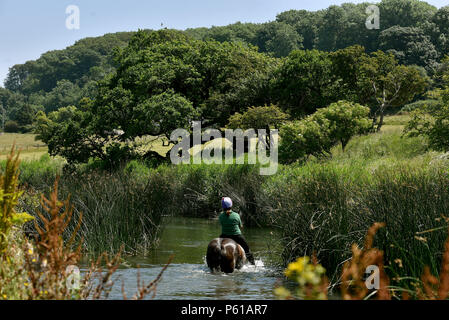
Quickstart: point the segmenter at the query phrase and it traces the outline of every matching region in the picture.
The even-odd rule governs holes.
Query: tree
[[[359,104],[343,100],[331,104],[329,107],[320,109],[313,115],[313,118],[320,123],[325,123],[328,127],[327,131],[332,141],[339,141],[341,144],[343,152],[346,146],[351,138],[354,136],[368,133],[371,128],[371,122],[369,119],[370,109]],[[326,121],[321,120],[326,118]]]
[[[426,68],[426,70],[432,72],[437,67],[439,56],[439,54],[434,45],[431,41],[430,36],[426,35],[422,29],[415,27],[406,27],[394,26],[385,30],[380,33],[379,42],[380,49],[386,52],[392,52],[400,64],[409,65],[418,65]]]
[[[304,10],[291,10],[280,13],[276,16],[276,21],[287,24],[293,27],[296,31],[303,39],[303,48],[309,50],[313,49],[317,49],[318,37],[319,28],[321,24],[321,11],[315,12],[311,12]]]
[[[415,67],[411,67],[398,65],[397,61],[392,54],[388,54],[381,51],[377,51],[370,56],[364,58],[359,68],[357,77],[359,94],[360,98],[358,102],[369,105],[372,111],[373,127],[378,131],[382,128],[385,113],[388,108],[401,106],[411,101],[417,95],[425,91],[428,84],[429,79],[421,74],[420,70]]]
[[[215,40],[221,42],[243,42],[255,45],[256,41],[257,33],[261,26],[257,24],[237,22],[226,26],[214,26],[209,29],[205,28],[189,29],[185,30],[187,34],[199,40]]]
[[[338,83],[333,81],[332,70],[332,62],[329,57],[328,53],[315,50],[296,50],[291,53],[282,63],[276,72],[274,76],[272,88],[274,102],[278,103],[283,109],[288,111],[293,117],[298,118],[306,114],[312,113],[319,107],[324,107],[336,98],[334,98],[337,88]]]
[[[73,106],[78,106],[80,101],[82,97],[82,90],[75,84],[68,80],[62,80],[57,82],[56,86],[49,92],[42,96],[41,104],[45,106],[45,111],[48,113],[57,110],[62,107]]]
[[[411,114],[411,118],[404,131],[410,136],[422,136],[427,137],[430,147],[436,150],[449,151],[449,72],[446,72],[443,77],[443,81],[445,85],[442,89],[438,88],[428,93],[428,96],[437,99],[437,104],[429,104],[415,110]]]
[[[332,62],[332,73],[339,85],[338,88],[338,95],[340,99],[345,99],[351,101],[365,101],[369,100],[361,95],[364,93],[359,90],[359,83],[361,75],[360,71],[360,67],[369,57],[365,51],[364,47],[356,45],[330,53],[330,58]]]
[[[51,112],[48,116],[42,111],[37,114],[34,126],[37,140],[43,141],[48,147],[48,151],[51,156],[62,156],[71,164],[87,162],[91,158],[98,158],[106,161],[107,157],[104,147],[106,146],[107,140],[91,133],[91,118],[90,114],[72,106],[60,108],[58,111]]]
[[[382,0],[379,4],[381,19],[381,28],[384,30],[393,26],[410,27],[418,26],[421,23],[425,21],[430,21],[435,13],[437,12],[437,8],[423,1],[417,0]]]
[[[433,83],[433,88],[438,88],[443,89],[446,83],[446,82],[445,78],[448,73],[449,75],[449,56],[445,56],[441,61],[432,77]]]
[[[449,53],[449,6],[446,6],[439,9],[438,11],[434,16],[432,21],[434,22],[438,29],[436,30],[435,37],[435,42],[438,49],[440,53]]]
[[[410,121],[407,124],[405,131],[408,136],[425,136],[428,140],[429,146],[433,149],[443,151],[449,151],[449,104],[440,105],[436,108],[431,106],[425,106],[412,112]]]
[[[370,55],[366,54],[364,48],[360,46],[354,46],[339,50],[330,55],[332,61],[333,73],[339,84],[339,94],[342,98],[356,102],[370,107],[373,121],[373,128],[379,131],[383,124],[383,120],[385,113],[389,108],[402,106],[412,101],[414,97],[424,92],[429,83],[429,79],[423,69],[416,66],[409,66],[399,65],[397,60],[392,53],[385,53],[381,51],[374,52]]]
[[[263,129],[278,128],[290,117],[280,110],[277,106],[272,105],[270,106],[254,107],[250,107],[247,111],[242,114],[238,113],[235,114],[230,117],[227,127],[231,129],[240,129],[244,130],[251,129],[256,129],[254,130]]]
[[[273,21],[269,23],[263,24],[262,27],[258,30],[257,39],[257,45],[261,52],[272,52],[275,57],[284,57],[288,55],[291,51],[303,48],[302,43],[303,39],[296,31],[293,27],[287,24],[280,22]]]
[[[209,122],[225,125],[230,115],[240,110],[244,106],[240,103],[238,93],[242,92],[241,83],[248,78],[253,78],[255,73],[264,73],[272,59],[258,53],[255,48],[246,46],[239,43],[221,43],[214,41],[201,41],[190,39],[181,33],[168,30],[151,33],[138,32],[127,48],[118,53],[116,61],[119,66],[116,75],[102,82],[99,88],[98,111],[110,103],[114,108],[121,109],[120,124],[126,126],[125,119],[133,118],[133,110],[135,105],[153,95],[170,90],[185,97],[200,114],[200,118]],[[113,91],[122,91],[119,104],[115,100]],[[124,112],[123,106],[128,106]],[[124,101],[125,96],[128,100]]]
[[[8,133],[18,133],[20,131],[18,123],[15,121],[10,120],[5,123],[4,131]]]
[[[8,110],[8,115],[9,119],[15,121],[19,127],[19,131],[24,133],[32,131],[32,126],[35,119],[36,114],[44,108],[41,106],[32,105],[28,103],[26,103],[19,108],[13,109]]]
[[[115,61],[117,68],[115,72],[98,83],[97,95],[93,101],[82,99],[78,107],[63,108],[62,112],[50,113],[47,117],[40,115],[36,131],[44,142],[48,142],[50,152],[67,158],[70,163],[84,163],[91,157],[111,162],[139,157],[133,143],[136,138],[149,136],[170,138],[171,133],[178,128],[190,129],[193,119],[217,125],[224,125],[231,114],[240,111],[241,104],[233,103],[242,89],[241,81],[263,71],[271,59],[259,53],[253,48],[237,43],[221,43],[214,41],[202,41],[191,39],[181,32],[172,30],[163,30],[155,32],[138,31],[126,48],[116,50]],[[161,158],[154,152],[149,152],[142,156]],[[75,135],[70,132],[77,131]]]

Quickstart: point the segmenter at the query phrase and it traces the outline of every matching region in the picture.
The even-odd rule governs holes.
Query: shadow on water
[[[165,227],[158,247],[151,252],[147,257],[137,257],[126,259],[131,268],[117,270],[118,279],[110,296],[113,299],[122,299],[121,286],[123,281],[127,297],[131,296],[136,292],[137,284],[137,266],[140,266],[141,279],[148,283],[156,277],[171,255],[174,255],[174,260],[165,272],[162,280],[158,285],[156,299],[244,299],[274,299],[273,288],[280,279],[279,273],[267,266],[270,247],[273,242],[273,235],[270,229],[243,229],[244,235],[256,258],[256,266],[246,265],[240,270],[228,275],[221,273],[212,274],[208,268],[205,261],[206,249],[209,241],[218,236],[221,231],[217,220],[171,217],[164,222]]]

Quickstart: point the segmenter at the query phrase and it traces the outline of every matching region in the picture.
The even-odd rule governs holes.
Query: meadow
[[[11,133],[2,133],[0,136],[0,159],[5,160],[10,151],[13,144],[19,149],[21,150],[21,160],[39,160],[41,156],[42,156],[48,153],[47,146],[43,142],[35,140],[35,134],[27,133],[29,134]]]

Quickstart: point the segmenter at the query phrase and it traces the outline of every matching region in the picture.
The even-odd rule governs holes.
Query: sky
[[[10,67],[16,64],[22,64],[29,60],[35,60],[42,54],[50,50],[64,49],[82,38],[96,36],[119,31],[135,31],[139,29],[160,29],[162,23],[164,27],[183,30],[187,28],[219,26],[237,22],[249,22],[260,23],[274,20],[277,14],[290,9],[304,9],[313,11],[323,9],[333,5],[339,5],[345,2],[360,3],[366,1],[360,0],[255,0],[158,0],[51,0],[0,0],[0,85],[2,85]],[[66,20],[74,21],[71,17],[72,12],[66,13],[67,6],[76,5],[79,9],[79,29],[67,28]],[[438,8],[448,4],[448,0],[426,0]]]

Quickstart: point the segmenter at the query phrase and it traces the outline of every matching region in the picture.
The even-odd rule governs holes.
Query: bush
[[[428,99],[426,100],[421,100],[405,105],[400,111],[400,113],[408,113],[414,111],[418,109],[422,109],[423,107],[430,106],[432,107],[437,105],[438,104],[438,100]]]
[[[276,106],[272,105],[271,106],[255,107],[250,107],[247,111],[242,114],[237,112],[229,118],[229,123],[227,127],[231,129],[241,129],[243,130],[252,129],[256,130],[274,127],[278,128],[277,127],[287,120],[289,116],[281,111],[281,109]]]
[[[429,146],[433,149],[441,151],[449,151],[449,128],[448,124],[449,120],[449,104],[431,108],[428,106],[423,109],[418,109],[411,113],[411,119],[404,130],[410,137],[423,136],[427,138],[429,142]]]
[[[282,163],[292,163],[296,161],[301,161],[305,160],[307,156],[312,155],[316,155],[316,156],[324,154],[332,145],[330,142],[328,134],[325,130],[326,130],[310,117],[309,117],[299,121],[295,121],[281,127],[280,134],[279,159]]]
[[[18,133],[20,130],[20,128],[17,122],[15,121],[10,120],[5,123],[4,131],[8,133]]]
[[[371,127],[371,122],[369,118],[370,109],[355,103],[344,101],[340,101],[330,105],[329,107],[320,109],[318,111],[302,120],[291,123],[281,127],[280,134],[281,141],[279,149],[279,159],[285,163],[290,163],[299,160],[304,160],[307,156],[312,155],[316,156],[329,153],[332,146],[338,143],[341,143],[343,151],[351,138],[355,135],[367,133]]]

